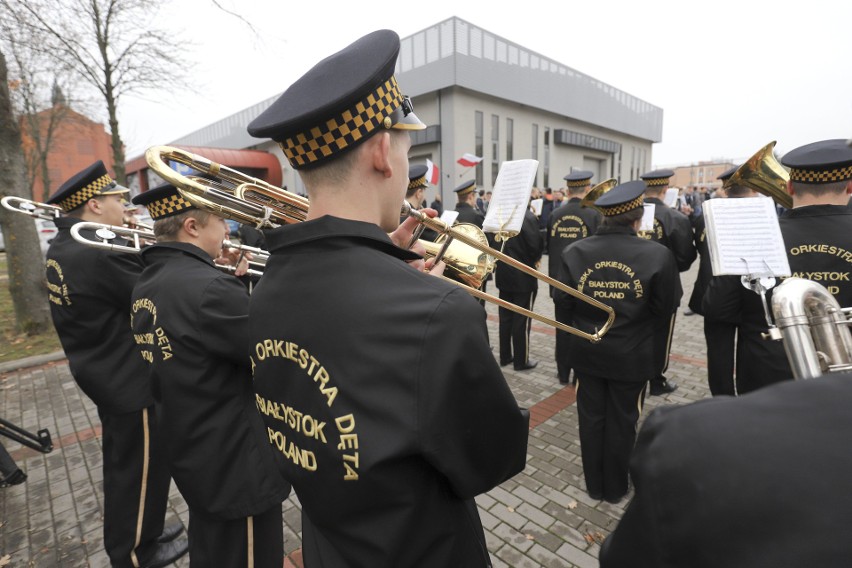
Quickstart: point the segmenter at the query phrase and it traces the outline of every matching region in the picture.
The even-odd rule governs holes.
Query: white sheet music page
[[[773,200],[765,197],[733,198],[711,199],[703,203],[703,213],[707,227],[706,235],[710,252],[713,275],[733,275],[772,276],[782,277],[791,275],[785,248]]]
[[[643,204],[644,209],[642,218],[639,229],[640,232],[644,231],[645,232],[653,231],[654,226],[655,204],[649,203]]]
[[[483,226],[484,232],[518,234],[520,231],[530,198],[531,189],[534,182],[538,164],[538,160],[526,159],[503,162],[497,177]]]

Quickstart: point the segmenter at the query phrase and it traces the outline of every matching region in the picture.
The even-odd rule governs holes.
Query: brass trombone
[[[772,198],[776,203],[788,209],[792,208],[792,196],[787,193],[787,185],[790,175],[774,156],[773,151],[777,141],[773,141],[763,147],[743,164],[724,183],[722,188],[726,190],[733,186],[740,186],[745,187]]]
[[[39,219],[52,221],[61,216],[63,211],[60,207],[39,202],[15,196],[4,196],[0,202],[5,208],[11,211],[27,215]]]
[[[64,212],[60,207],[27,199],[15,196],[5,196],[0,202],[7,209],[11,211],[27,215],[39,219],[53,221],[62,216]],[[137,227],[148,230],[154,230],[150,226],[144,223],[136,223]]]
[[[603,181],[591,188],[581,201],[581,205],[584,207],[589,207],[598,210],[598,208],[593,204],[601,197],[616,186],[618,182],[616,178],[610,178]]]
[[[115,226],[92,222],[80,222],[73,225],[70,231],[72,238],[81,244],[110,251],[136,254],[140,253],[146,241],[155,242],[155,236],[152,230],[139,228],[135,229],[124,226]],[[232,248],[245,252],[255,253],[259,257],[257,261],[253,260],[248,263],[263,265],[268,257],[268,253],[261,249],[244,245],[239,245],[226,240],[223,243],[223,247]],[[235,266],[215,264],[216,268],[232,273],[236,270]],[[249,269],[246,274],[259,277],[263,275],[262,270]],[[127,240],[129,244],[122,244],[114,242],[119,236]],[[94,231],[95,239],[87,237],[82,231]]]
[[[489,247],[481,230],[457,229],[436,218],[430,218],[403,201],[401,215],[415,218],[422,225],[438,233],[442,242],[438,251],[425,241],[421,241],[429,256],[445,261],[451,274],[466,276],[457,280],[444,276],[440,277],[463,287],[469,294],[566,332],[596,343],[610,330],[615,317],[614,310],[609,306],[533,269],[501,252]],[[283,189],[180,149],[167,146],[155,146],[146,150],[146,159],[150,167],[162,178],[176,187],[183,197],[198,207],[258,228],[271,228],[306,220],[309,200]],[[495,260],[499,260],[607,313],[606,320],[601,329],[588,333],[505,301],[479,290],[483,281],[493,269]],[[179,162],[200,172],[202,176],[183,176],[168,166],[169,161]],[[460,249],[459,244],[468,245]]]

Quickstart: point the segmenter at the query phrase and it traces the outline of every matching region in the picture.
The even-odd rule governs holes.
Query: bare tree
[[[116,178],[121,184],[126,184],[124,147],[119,130],[118,107],[121,96],[155,89],[165,84],[179,85],[188,64],[180,56],[179,37],[157,25],[156,17],[165,0],[0,0],[0,9],[5,10],[21,28],[34,28],[45,34],[46,39],[36,47],[59,62],[69,64],[80,78],[100,93],[106,104]]]
[[[35,226],[31,219],[0,207],[0,220],[6,243],[10,293],[13,301],[18,331],[30,334],[39,333],[49,328],[50,320],[46,290],[44,283],[41,252]],[[0,181],[0,198],[7,195],[24,196],[28,194],[24,159],[18,122],[13,109],[8,85],[9,81],[5,56],[0,49]]]

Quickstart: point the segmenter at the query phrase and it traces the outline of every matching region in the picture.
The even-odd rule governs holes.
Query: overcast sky
[[[644,0],[597,0],[575,1],[533,0],[496,2],[431,0],[399,3],[345,1],[219,0],[220,4],[240,14],[254,26],[256,33],[206,0],[175,0],[162,18],[173,23],[188,41],[182,55],[197,63],[186,77],[195,94],[170,84],[143,100],[128,98],[120,100],[121,133],[131,158],[140,154],[150,145],[166,143],[279,93],[321,59],[375,29],[388,28],[405,37],[454,15],[664,109],[662,142],[653,146],[653,167],[720,159],[744,160],[773,139],[782,155],[797,146],[826,138],[852,138],[852,2],[832,0],[788,1],[718,0],[711,2]]]

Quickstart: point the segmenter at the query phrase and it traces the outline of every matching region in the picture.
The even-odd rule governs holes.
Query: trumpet
[[[586,195],[582,199],[580,204],[584,207],[589,207],[598,210],[598,208],[594,205],[595,201],[619,184],[617,178],[610,178],[599,183],[590,189]]]
[[[140,253],[146,242],[152,242],[156,240],[153,230],[139,228],[135,229],[123,226],[116,226],[92,222],[80,222],[73,225],[70,230],[72,238],[81,244],[110,251],[136,254]],[[252,264],[264,265],[269,253],[258,248],[235,244],[225,239],[222,246],[258,255],[261,259],[256,262],[248,261]],[[235,266],[215,264],[216,268],[232,273],[236,270]],[[259,277],[263,275],[262,270],[249,269],[246,274]],[[96,238],[92,239],[82,231],[93,231]],[[125,239],[128,244],[114,242],[119,237]]]
[[[481,229],[460,229],[412,208],[406,201],[402,203],[401,216],[413,217],[423,226],[439,234],[440,250],[427,241],[419,241],[427,250],[427,255],[444,261],[456,279],[441,275],[446,280],[462,287],[471,295],[594,343],[599,342],[612,326],[615,316],[614,310],[609,306],[528,266],[489,246]],[[184,198],[197,207],[257,228],[274,228],[282,225],[305,221],[310,201],[288,191],[183,150],[167,146],[155,146],[146,150],[146,159],[150,167],[162,178],[176,187]],[[589,333],[510,303],[479,290],[484,280],[493,269],[496,261],[501,261],[603,311],[607,317],[601,328]],[[175,161],[199,171],[203,176],[183,176],[169,166],[168,161]]]

